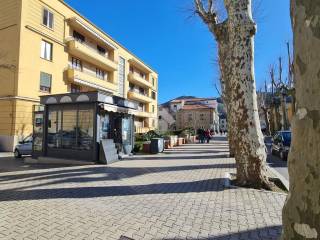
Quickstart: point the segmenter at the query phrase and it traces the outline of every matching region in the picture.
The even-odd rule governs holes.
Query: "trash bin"
[[[154,139],[151,139],[150,151],[153,155],[154,154],[160,153],[164,151],[164,139],[162,138],[153,138]]]

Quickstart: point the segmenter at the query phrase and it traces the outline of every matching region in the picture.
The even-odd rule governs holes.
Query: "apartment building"
[[[177,129],[183,129],[190,128],[197,129],[202,128],[207,129],[211,129],[215,131],[219,131],[219,117],[216,109],[210,106],[202,104],[192,104],[188,105],[185,105],[177,112],[176,117],[176,121]]]
[[[18,140],[32,133],[33,129],[33,107],[40,104],[39,100],[41,96],[70,93],[100,91],[135,102],[139,108],[134,112],[134,124],[136,132],[144,132],[154,129],[157,125],[158,74],[152,69],[115,40],[61,0],[0,0],[0,119],[0,151],[12,151]]]

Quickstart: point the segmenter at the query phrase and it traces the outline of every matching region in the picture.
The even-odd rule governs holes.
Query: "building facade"
[[[164,132],[176,130],[176,122],[174,118],[167,108],[160,106],[159,105],[158,112],[158,129],[160,132]]]
[[[158,74],[147,65],[108,35],[69,6],[62,0],[0,0],[0,110],[0,150],[11,151],[18,140],[32,133],[33,106],[39,104],[40,95],[57,94],[98,91],[106,92],[119,97],[133,101],[137,104],[138,108],[134,115],[134,126],[136,132],[146,132],[155,128],[157,124]]]
[[[191,128],[196,129],[194,130],[201,128],[207,129],[211,129],[215,131],[219,131],[219,118],[216,109],[206,105],[198,104],[193,104],[189,105],[184,105],[177,113],[176,117],[176,121],[177,129],[182,130],[182,129]]]

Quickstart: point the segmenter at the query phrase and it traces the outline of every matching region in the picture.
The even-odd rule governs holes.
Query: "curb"
[[[278,172],[274,169],[269,166],[267,166],[267,169],[279,179],[289,192],[289,181],[286,179]]]

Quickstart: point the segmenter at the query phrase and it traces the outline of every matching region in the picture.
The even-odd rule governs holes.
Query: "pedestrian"
[[[211,137],[210,134],[211,136],[210,131],[208,128],[205,132],[205,138],[208,144],[210,141]]]

